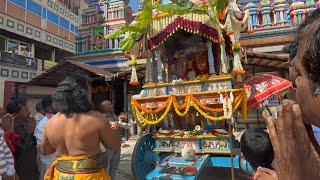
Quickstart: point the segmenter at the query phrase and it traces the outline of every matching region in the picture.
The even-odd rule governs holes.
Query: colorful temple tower
[[[109,71],[119,71],[128,68],[127,59],[122,51],[119,47],[120,42],[124,38],[124,34],[121,34],[118,39],[109,40],[105,40],[104,35],[122,27],[123,26],[132,22],[133,18],[132,17],[133,12],[129,4],[130,0],[89,0],[89,7],[83,11],[82,18],[82,23],[78,30],[78,34],[76,37],[76,52],[74,56],[70,58],[88,64],[100,67],[105,69]]]
[[[292,40],[292,34],[297,27],[299,25],[304,21],[305,17],[317,8],[317,0],[250,0],[243,0],[238,2],[243,9],[249,10],[250,14],[250,21],[254,30],[254,33],[249,35],[245,33],[242,34],[242,39],[241,44],[245,47],[247,51],[256,52],[276,53],[277,54],[281,53],[283,46]]]

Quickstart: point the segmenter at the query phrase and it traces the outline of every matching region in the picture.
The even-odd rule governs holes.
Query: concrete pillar
[[[208,55],[209,67],[209,71],[210,75],[212,74],[216,74],[215,69],[214,62],[214,58],[212,50],[212,41],[211,43],[210,41],[206,43],[208,51]]]
[[[54,50],[56,49],[52,50],[51,55],[51,60],[55,62],[56,60],[55,56],[56,58],[56,50]]]
[[[0,107],[3,107],[4,103],[4,96],[5,84],[5,80],[6,79],[2,78],[0,80]]]
[[[43,61],[39,59],[37,61],[37,76],[41,74],[42,74],[42,69]]]
[[[30,49],[31,54],[32,52],[32,56],[30,57],[34,58],[35,56],[35,45],[36,44],[32,43]]]

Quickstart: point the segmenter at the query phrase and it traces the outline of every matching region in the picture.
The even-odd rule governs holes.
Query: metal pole
[[[231,170],[232,180],[234,180],[234,167],[233,152],[233,147],[234,149],[233,144],[233,132],[231,124],[231,119],[229,119],[229,129],[230,145],[230,149],[231,165]]]

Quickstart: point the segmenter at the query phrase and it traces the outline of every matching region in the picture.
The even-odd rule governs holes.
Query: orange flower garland
[[[168,98],[167,101],[158,108],[154,110],[151,110],[143,107],[134,99],[132,99],[131,103],[133,108],[135,119],[139,121],[137,118],[138,117],[143,121],[141,122],[137,122],[138,125],[143,127],[147,124],[156,124],[162,121],[167,114],[170,110],[172,105],[174,106],[174,109],[177,114],[182,117],[186,115],[189,111],[190,107],[191,102],[192,103],[194,107],[199,113],[207,118],[207,119],[212,120],[222,120],[226,117],[223,116],[219,117],[212,117],[205,113],[205,111],[214,112],[224,112],[223,108],[211,108],[204,105],[197,99],[191,94],[187,94],[184,103],[180,106],[177,100],[177,97],[173,95]],[[243,115],[243,116],[245,120],[247,115],[247,111],[246,104],[247,104],[246,93],[245,89],[243,89],[240,94],[236,97],[232,104],[233,113],[237,110],[241,103],[242,108],[241,111]],[[151,117],[152,121],[142,115],[144,113],[150,114],[152,118]],[[163,110],[166,109],[165,111],[159,119],[156,115]],[[184,108],[184,112],[180,112],[180,110],[183,110]]]
[[[198,100],[192,95],[190,93],[189,97],[190,96],[192,101],[198,105],[201,109],[212,112],[223,112],[223,108],[212,108],[205,106]],[[241,97],[242,99],[245,92],[245,90],[243,91],[237,96],[233,102],[233,107],[236,103],[237,104],[238,101],[241,100]]]
[[[223,108],[212,108],[205,106],[198,100],[192,95],[190,95],[191,98],[193,102],[197,104],[201,109],[212,112],[223,112]]]
[[[243,70],[235,70],[237,71],[233,71],[232,74],[237,75],[241,75],[245,74],[245,71]]]
[[[185,109],[183,113],[179,111],[175,105],[177,104],[173,103],[175,111],[180,117],[182,117],[186,116],[189,111],[190,107],[190,98],[191,100],[190,95],[186,95],[187,101],[186,99],[187,104]]]
[[[177,100],[176,96],[172,96],[174,105],[174,107],[178,108],[178,110],[182,110],[186,108],[186,107],[189,102],[186,100],[188,100],[188,96],[190,95],[186,95],[184,102],[184,103],[180,106]]]
[[[173,97],[169,97],[165,103],[163,104],[158,108],[154,110],[151,110],[143,107],[134,99],[132,99],[132,104],[133,102],[135,106],[139,108],[138,109],[146,113],[158,113],[165,109],[169,104],[169,103],[172,98]]]
[[[133,86],[140,84],[139,81],[132,81],[134,82],[129,82],[130,85],[135,85]]]

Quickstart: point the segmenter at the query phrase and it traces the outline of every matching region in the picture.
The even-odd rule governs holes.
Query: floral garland
[[[187,100],[187,104],[184,112],[182,114],[179,110],[177,106],[176,108],[176,103],[173,103],[174,105],[175,112],[181,117],[182,117],[186,116],[189,111],[190,107],[190,97],[188,94],[186,98],[187,98],[186,102]]]
[[[191,99],[194,104],[198,104],[196,105],[202,107],[200,108],[205,110],[207,111],[214,112],[223,112],[223,108],[212,108],[205,106],[198,100],[192,95],[190,95]]]
[[[192,103],[195,109],[204,117],[209,120],[220,121],[226,119],[230,119],[232,115],[238,108],[241,103],[242,107],[241,111],[244,118],[246,118],[247,112],[247,102],[245,90],[243,90],[235,99],[233,102],[230,101],[226,103],[223,103],[223,108],[210,108],[201,104],[195,97],[191,94],[186,95],[185,103],[181,106],[179,105],[175,96],[170,96],[166,102],[162,106],[155,110],[150,110],[142,107],[134,98],[131,102],[134,118],[139,126],[143,127],[148,124],[151,125],[157,124],[163,120],[171,109],[173,103],[175,111],[178,115],[182,117],[186,116],[189,111],[191,103]],[[218,112],[224,112],[224,115],[219,117],[214,117],[209,115],[203,111]],[[156,114],[160,112],[167,107],[165,111],[159,119]],[[146,117],[143,116],[143,112],[151,115],[151,120],[149,120],[148,116]],[[184,113],[179,111],[185,108]],[[141,124],[140,120],[143,122]],[[138,111],[141,110],[142,112]]]
[[[147,124],[147,123],[145,120],[142,125],[140,121],[141,120],[138,116],[137,118],[137,114],[135,108],[131,109],[133,110],[133,113],[134,119],[138,125],[138,126],[142,128],[146,126]]]
[[[197,104],[193,104],[195,109],[203,116],[207,119],[209,120],[220,121],[226,119],[224,115],[219,117],[214,117],[209,115],[200,109],[198,105],[197,107]],[[232,113],[234,113],[236,111],[243,100],[243,99],[241,100],[235,104],[235,105],[232,109]],[[244,95],[243,98],[246,98]]]
[[[205,106],[198,100],[192,95],[188,95],[191,97],[192,102],[196,103],[198,105],[196,106],[202,107],[200,108],[206,111],[215,112],[223,112],[223,108],[212,108]],[[235,99],[233,103],[234,106],[245,94],[245,91],[242,91]]]
[[[136,107],[137,105],[138,109],[146,113],[151,113],[155,114],[160,112],[167,107],[168,107],[169,104],[172,98],[173,97],[169,97],[165,103],[163,104],[158,108],[154,110],[150,109],[152,110],[143,107],[134,99],[132,99],[132,103],[136,104],[135,105]]]
[[[209,120],[220,121],[225,119],[224,116],[218,117],[219,118],[211,116],[207,114],[199,108],[195,102],[194,104],[193,104],[195,109],[203,116],[207,119]]]
[[[232,116],[232,102],[229,98],[228,101],[225,97],[223,100],[223,107],[225,119],[230,119]]]
[[[151,121],[147,119],[144,117],[143,116],[135,105],[136,104],[132,103],[132,106],[134,110],[135,110],[139,117],[141,119],[145,122],[150,125],[154,125],[159,123],[160,122],[166,117],[170,110],[172,105],[172,98],[170,98],[170,100],[169,104],[167,108],[160,118],[158,120],[157,116],[155,121]]]
[[[187,94],[184,102],[183,105],[180,106],[178,103],[176,96],[172,96],[175,109],[176,108],[178,108],[178,110],[182,110],[186,108],[187,104],[191,103],[190,102],[189,94],[188,96]]]

